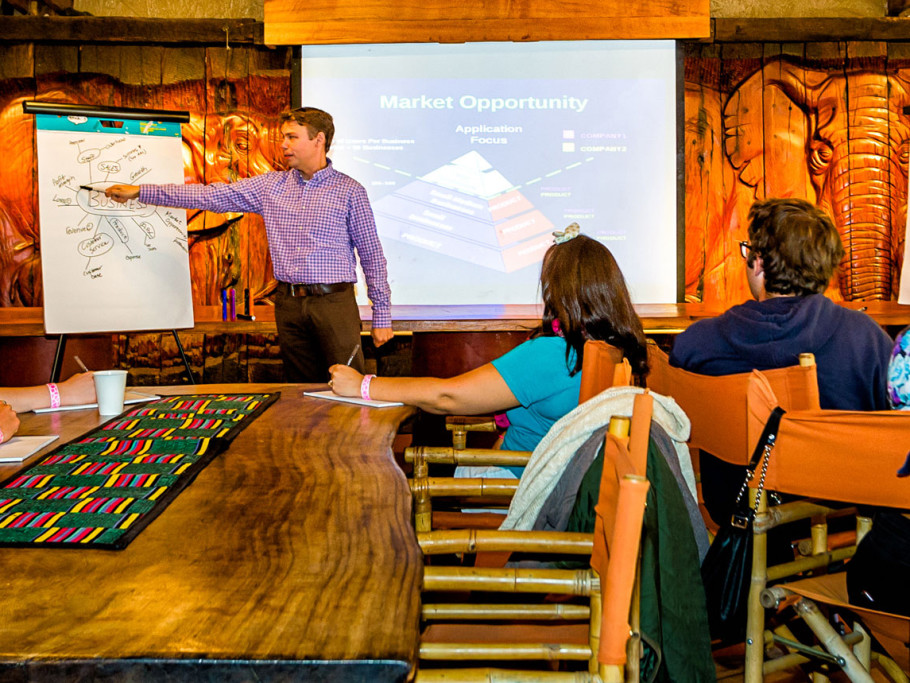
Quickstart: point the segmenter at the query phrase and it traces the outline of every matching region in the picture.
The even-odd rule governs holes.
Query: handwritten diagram
[[[39,187],[46,328],[48,332],[109,331],[140,329],[163,329],[193,326],[185,210],[148,205],[136,200],[121,205],[106,197],[103,190],[114,184],[169,183],[183,181],[182,148],[178,124],[39,115],[37,136]]]

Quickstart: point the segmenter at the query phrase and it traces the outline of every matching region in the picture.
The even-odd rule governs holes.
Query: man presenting
[[[282,115],[282,151],[288,170],[272,172],[227,184],[195,185],[112,185],[104,191],[109,198],[122,203],[135,199],[147,204],[222,212],[259,213],[264,220],[275,277],[279,282],[274,306],[282,357],[290,382],[326,382],[329,365],[347,363],[353,351],[351,366],[363,372],[363,355],[359,347],[361,323],[352,284],[356,282],[355,248],[359,255],[373,309],[372,338],[378,347],[392,338],[390,289],[387,280],[386,263],[365,189],[352,178],[335,170],[327,156],[335,132],[331,115],[307,106]]]

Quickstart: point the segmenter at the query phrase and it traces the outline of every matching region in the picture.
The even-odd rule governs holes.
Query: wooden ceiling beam
[[[713,42],[820,42],[843,41],[910,41],[910,18],[895,17],[844,18],[713,18]]]
[[[253,44],[263,44],[263,24],[253,19],[169,19],[114,17],[26,16],[0,17],[0,43],[18,42],[41,43],[148,43],[157,45],[182,43],[198,45]]]
[[[0,20],[0,43],[88,43],[225,45],[227,39],[232,44],[264,45],[264,23],[251,19],[171,19],[69,16],[2,16]],[[910,42],[910,17],[874,17],[866,18],[711,18],[711,36],[695,41],[715,43],[868,41]],[[442,21],[409,33],[412,40],[439,41],[458,41],[464,27],[455,22]],[[549,31],[536,30],[536,39],[584,40],[594,37],[590,28],[573,28],[570,22],[554,22]],[[321,35],[312,35],[318,43],[351,42],[354,23],[327,20],[323,22]],[[493,22],[486,28],[490,39],[528,40],[516,22]],[[388,36],[374,24],[373,32],[389,40],[399,27],[388,27]],[[364,36],[357,33],[354,42],[363,42]]]

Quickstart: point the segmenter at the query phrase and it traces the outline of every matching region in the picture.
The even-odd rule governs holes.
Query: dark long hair
[[[534,331],[533,336],[554,336],[553,321],[558,320],[558,325],[568,345],[567,361],[573,348],[577,359],[572,375],[581,370],[583,359],[583,347],[586,339],[601,340],[621,349],[631,365],[634,373],[641,379],[648,373],[646,340],[640,320],[634,310],[623,275],[610,250],[600,242],[584,235],[579,235],[571,240],[551,246],[544,256],[540,279],[544,309],[541,327]]]

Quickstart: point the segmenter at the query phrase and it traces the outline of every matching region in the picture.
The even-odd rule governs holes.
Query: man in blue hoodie
[[[798,199],[768,199],[754,203],[749,212],[748,242],[741,243],[750,289],[755,299],[733,307],[721,316],[697,322],[676,338],[670,357],[670,364],[693,372],[716,376],[797,365],[799,353],[813,353],[816,358],[821,407],[827,409],[862,410],[887,410],[887,369],[893,342],[868,315],[841,307],[823,295],[845,251],[831,218],[811,203]],[[701,458],[702,482],[706,505],[713,519],[720,523],[728,519],[734,497],[742,483],[743,470],[710,456]]]

